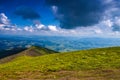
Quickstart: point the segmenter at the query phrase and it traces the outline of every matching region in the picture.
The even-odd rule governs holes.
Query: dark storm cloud
[[[31,19],[29,20],[39,19],[40,17],[40,15],[35,11],[31,8],[27,7],[19,7],[21,8],[17,8],[15,12],[16,15],[20,16],[24,19]]]
[[[56,6],[57,8],[57,12],[55,13],[56,19],[58,19],[60,22],[61,27],[64,28],[69,29],[74,28],[78,26],[90,26],[96,24],[101,20],[102,20],[105,10],[108,8],[108,5],[103,2],[103,0],[46,0],[46,3],[51,6]]]

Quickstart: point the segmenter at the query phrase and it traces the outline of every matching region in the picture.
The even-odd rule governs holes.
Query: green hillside
[[[22,56],[32,56],[32,57],[44,55],[46,54],[57,53],[57,52],[46,48],[34,46],[33,46],[29,48],[25,50],[26,49],[21,50],[21,52],[13,54],[4,58],[4,56],[1,60],[0,58],[0,63],[3,63],[8,62],[14,59],[15,58]],[[13,50],[12,51],[13,53]]]
[[[46,48],[43,52],[38,50],[38,47],[34,47],[33,46],[32,51],[41,53],[43,56],[34,55],[35,56],[37,57],[33,57],[33,55],[34,54],[30,54],[31,52],[31,48],[19,54],[23,54],[24,53],[26,55],[22,55],[18,57],[17,57],[10,62],[6,63],[0,65],[0,79],[7,80],[14,80],[12,79],[19,80],[17,79],[24,80],[63,80],[119,80],[120,78],[120,47],[101,48],[97,49],[84,50],[78,51],[68,52],[56,54],[43,55],[45,50],[48,54],[49,51],[46,50]]]

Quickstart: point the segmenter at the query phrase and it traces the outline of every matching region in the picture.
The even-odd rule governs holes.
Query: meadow
[[[0,79],[5,80],[19,80],[17,79],[24,80],[119,80],[120,78],[120,47],[110,47],[108,48],[101,48],[85,50],[76,51],[68,52],[56,53],[50,54],[46,54],[39,56],[32,56],[26,55],[16,56],[15,58],[8,62],[0,64]],[[34,47],[34,49],[32,48],[33,50],[39,48]],[[22,53],[24,53],[23,51]]]

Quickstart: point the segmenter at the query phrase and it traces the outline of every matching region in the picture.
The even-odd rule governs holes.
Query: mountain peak
[[[38,46],[31,46],[31,47],[20,53],[23,53],[24,55],[33,56],[38,56],[47,54],[56,53],[58,52],[53,50],[52,50]]]

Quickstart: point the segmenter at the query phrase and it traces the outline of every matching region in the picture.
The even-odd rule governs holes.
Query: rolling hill
[[[24,51],[13,56],[15,56],[13,60],[7,63],[1,64],[0,65],[0,79],[5,80],[27,80],[119,80],[120,78],[120,47],[116,47],[102,48],[85,50],[69,52],[65,52],[57,54],[55,54],[56,52],[51,50],[42,48],[43,51],[39,50],[39,47],[32,47]],[[49,54],[49,53],[53,53],[54,54]],[[11,57],[11,56],[9,57],[10,59]],[[37,54],[40,53],[42,54]],[[43,55],[46,54],[48,55]],[[18,56],[19,55],[21,56]],[[34,56],[36,57],[33,57]]]
[[[0,63],[3,63],[8,62],[14,59],[15,58],[22,56],[34,56],[32,57],[37,56],[48,54],[55,53],[59,53],[56,51],[45,48],[36,46],[33,46],[27,49],[20,49],[22,48],[10,50],[6,51],[2,51],[5,52],[2,54],[6,54],[8,55],[3,57],[3,55],[1,55]],[[14,51],[15,51],[15,52],[14,53]],[[12,52],[13,52],[13,53],[12,54]]]

